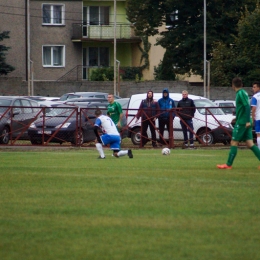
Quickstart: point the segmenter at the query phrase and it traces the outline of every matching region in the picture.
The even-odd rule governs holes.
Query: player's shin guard
[[[231,146],[230,149],[229,155],[227,163],[228,166],[232,166],[234,160],[237,154],[237,146]]]
[[[128,150],[121,150],[123,151],[119,151],[117,155],[118,155],[118,157],[124,156],[128,154]]]
[[[100,155],[100,157],[104,158],[105,157],[104,152],[102,146],[102,144],[100,143],[96,143],[96,148]]]
[[[254,145],[250,148],[258,159],[260,162],[260,152],[259,148],[255,145]]]

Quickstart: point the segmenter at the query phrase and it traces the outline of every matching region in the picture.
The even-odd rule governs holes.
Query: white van
[[[233,115],[226,115],[221,108],[218,108],[213,102],[206,98],[189,94],[188,97],[193,100],[197,109],[196,110],[193,120],[194,131],[199,138],[203,144],[212,144],[220,142],[225,144],[229,144],[231,140],[232,131],[233,127],[232,128],[231,122],[234,117]],[[141,138],[141,117],[137,123],[135,117],[138,111],[141,101],[147,97],[147,93],[142,94],[136,94],[131,96],[128,106],[127,115],[127,123],[129,127],[129,138],[131,138],[133,144],[140,145]],[[173,122],[173,136],[174,140],[183,140],[183,134],[180,123],[180,119],[176,116]],[[178,101],[182,99],[182,93],[169,93],[170,98],[171,98],[175,101],[175,105],[177,108]],[[154,93],[154,99],[158,101],[162,97],[162,93]],[[167,140],[169,136],[167,131],[165,128],[164,135],[164,139]],[[159,139],[158,128],[158,120],[156,120],[157,133],[157,139]],[[206,107],[210,107],[210,112],[206,112]],[[150,132],[148,127],[148,137],[151,138]]]

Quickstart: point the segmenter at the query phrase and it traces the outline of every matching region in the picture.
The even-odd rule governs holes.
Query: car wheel
[[[137,127],[139,128],[136,128],[132,131],[131,136],[131,140],[134,145],[140,145],[141,139],[141,128]]]
[[[30,140],[32,145],[41,145],[42,143],[40,140],[36,140],[32,139]]]
[[[224,140],[223,143],[225,145],[230,145],[231,142],[227,140]]]
[[[203,145],[204,144],[205,144],[209,145],[214,144],[214,138],[211,132],[210,131],[212,130],[208,129],[207,131],[205,130],[200,131],[198,135]]]
[[[78,129],[78,130],[74,132],[74,139],[71,143],[74,145],[82,145],[84,142],[83,130],[82,129]]]
[[[10,139],[10,137],[9,128],[6,126],[5,126],[0,134],[0,143],[3,144],[8,144]]]

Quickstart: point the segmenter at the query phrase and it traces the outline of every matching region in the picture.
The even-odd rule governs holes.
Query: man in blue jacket
[[[173,111],[169,112],[172,108],[175,108],[175,105],[174,100],[169,97],[169,92],[167,88],[164,88],[162,94],[162,98],[158,100],[159,105],[160,109],[160,114],[158,118],[159,120],[159,131],[161,136],[160,137],[160,144],[165,144],[163,137],[165,124],[169,133],[170,127],[170,112],[172,115],[172,119],[174,119],[175,115]]]

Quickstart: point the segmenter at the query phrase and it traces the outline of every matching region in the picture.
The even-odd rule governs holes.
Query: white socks
[[[128,154],[128,150],[123,150],[119,151],[117,155],[118,155],[118,157],[124,156]]]
[[[96,143],[96,148],[100,155],[100,157],[104,158],[105,156],[102,146],[102,144],[100,143]]]
[[[257,144],[260,151],[260,137],[257,137]]]
[[[105,156],[102,145],[101,143],[96,143],[96,148],[99,153],[100,157],[104,158]],[[128,150],[122,150],[117,153],[118,157],[124,156],[128,154]]]

